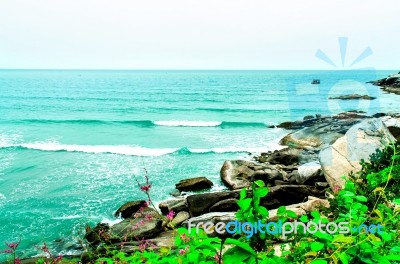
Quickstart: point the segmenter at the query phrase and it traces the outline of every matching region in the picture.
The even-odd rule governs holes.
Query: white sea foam
[[[218,126],[222,124],[222,122],[217,122],[199,121],[154,121],[155,126],[156,125],[163,126],[182,127],[214,127]]]
[[[108,153],[124,155],[137,156],[160,156],[172,153],[178,150],[177,148],[173,148],[155,149],[141,147],[121,145],[115,145],[117,146],[109,145],[66,145],[54,143],[33,143],[29,144],[22,144],[18,146],[25,148],[46,151],[65,151],[74,152],[97,153]]]

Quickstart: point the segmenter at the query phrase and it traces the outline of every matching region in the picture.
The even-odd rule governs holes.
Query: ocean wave
[[[240,147],[210,148],[206,149],[196,148],[189,148],[185,147],[181,148],[147,148],[138,146],[118,145],[67,145],[49,142],[50,143],[31,143],[15,145],[0,145],[0,149],[9,148],[15,148],[41,151],[66,152],[77,152],[97,154],[114,154],[132,156],[161,156],[171,154],[180,155],[213,153],[217,154],[230,153],[260,153],[281,148],[283,147],[274,142],[264,147]]]
[[[26,119],[22,120],[15,120],[10,122],[17,123],[27,123],[50,124],[90,124],[111,125],[116,124],[127,125],[131,125],[141,127],[165,126],[170,127],[220,127],[224,128],[237,127],[267,127],[266,123],[260,122],[242,122],[220,121],[200,121],[178,120],[163,120],[159,121],[143,120],[96,120],[86,119],[64,120],[57,120],[35,119]]]

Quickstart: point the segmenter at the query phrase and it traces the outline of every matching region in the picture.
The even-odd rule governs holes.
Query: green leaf
[[[254,183],[259,187],[264,187],[265,185],[265,183],[261,180],[256,180]]]
[[[258,210],[262,217],[265,218],[269,216],[269,212],[268,211],[265,207],[261,206],[257,208],[259,209]]]
[[[247,199],[239,200],[237,203],[239,206],[241,210],[246,211],[250,208],[252,200],[251,198],[245,198]]]
[[[394,199],[393,202],[394,203],[398,205],[400,205],[400,199]]]
[[[260,188],[259,188],[255,190],[255,197],[259,197],[260,198],[265,197],[268,193],[268,188],[264,187]]]
[[[298,217],[296,213],[294,211],[288,210],[286,212],[288,217],[293,218],[297,218]]]
[[[316,252],[324,248],[324,244],[319,242],[313,242],[312,241],[311,246],[312,251],[315,251]]]
[[[342,252],[339,257],[339,258],[342,262],[342,264],[347,264],[349,263],[348,259],[348,255],[344,252]]]
[[[277,211],[277,215],[284,215],[286,212],[286,207],[284,206],[280,206]]]
[[[229,238],[227,238],[225,242],[225,244],[232,244],[237,246],[241,248],[246,251],[252,255],[256,255],[256,252],[251,248],[249,244],[241,242],[241,241],[235,239]]]
[[[364,196],[359,196],[359,195],[355,197],[357,201],[362,202],[366,202],[369,200]]]
[[[384,259],[388,260],[399,261],[400,261],[400,255],[396,255],[390,254],[391,255],[384,256]]]
[[[240,193],[240,200],[244,200],[242,199],[246,198],[247,193],[246,188],[243,188]]]
[[[314,260],[310,263],[313,264],[325,264],[329,263],[325,260],[319,259],[315,260]]]
[[[320,213],[317,211],[312,211],[311,214],[312,217],[316,219],[319,219],[320,217]]]
[[[307,216],[306,215],[302,215],[299,220],[304,223],[308,222],[309,220]]]

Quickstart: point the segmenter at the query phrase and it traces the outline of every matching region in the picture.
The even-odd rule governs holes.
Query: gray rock
[[[321,166],[319,162],[315,161],[313,162],[307,163],[300,166],[298,168],[299,177],[295,180],[298,184],[302,184],[309,180],[309,179],[314,178],[320,176],[321,172]]]
[[[248,187],[250,184],[249,178],[254,174],[254,171],[250,169],[246,166],[248,162],[240,160],[234,161],[225,161],[221,169],[220,173],[221,179],[224,184],[231,189],[240,189],[244,187]]]
[[[212,206],[210,207],[209,211],[212,212],[236,212],[239,208],[238,204],[237,203],[238,200],[234,198],[230,198],[230,199],[223,200],[218,202]]]
[[[184,197],[179,197],[179,198],[167,200],[167,201],[160,202],[158,206],[161,211],[163,214],[167,214],[171,211],[175,211],[173,212],[178,213],[181,211],[188,211],[188,207],[186,202],[186,198]]]
[[[174,227],[178,227],[179,226],[190,217],[189,213],[185,211],[182,211],[176,214],[176,215],[171,222],[171,223]]]
[[[239,196],[239,192],[234,192],[230,191],[232,192],[219,192],[207,193],[191,195],[187,197],[187,203],[189,208],[189,212],[192,217],[196,216],[210,212],[210,208],[214,205],[220,201],[232,198],[236,198],[236,200]]]
[[[163,220],[159,214],[154,209],[150,208],[146,208],[141,212],[139,217],[128,219],[123,220],[123,221],[112,226],[110,230],[111,241],[119,241],[134,240],[138,238],[143,238],[145,239],[154,237],[162,231],[164,226]]]
[[[377,149],[381,149],[395,140],[387,128],[381,120],[376,118],[365,120],[362,122],[351,127],[345,135],[337,140],[331,146],[327,147],[320,152],[319,157],[320,163],[326,179],[332,189],[342,188],[345,182],[342,178],[343,176],[347,177],[350,172],[358,172],[361,168],[360,163],[361,159],[368,160],[371,154],[375,153]]]
[[[210,189],[213,185],[213,184],[210,180],[205,177],[197,177],[195,178],[185,179],[180,181],[177,185],[176,183],[176,189],[178,189],[180,191],[194,191],[206,189]]]

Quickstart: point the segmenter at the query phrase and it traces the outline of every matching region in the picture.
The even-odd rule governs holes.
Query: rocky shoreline
[[[102,222],[93,228],[87,227],[85,237],[89,250],[78,256],[84,263],[93,257],[106,254],[103,244],[107,244],[108,249],[116,249],[126,252],[132,252],[140,249],[144,241],[155,249],[165,247],[174,248],[177,227],[187,227],[189,221],[195,224],[202,222],[229,222],[235,220],[235,213],[238,209],[237,202],[242,188],[247,188],[247,196],[251,195],[251,182],[262,179],[269,188],[269,194],[260,201],[269,211],[269,221],[276,221],[278,207],[286,206],[300,216],[317,208],[329,207],[328,197],[343,186],[344,182],[343,176],[361,169],[360,160],[367,160],[372,153],[393,141],[400,139],[400,113],[377,113],[371,117],[360,111],[349,111],[332,116],[312,115],[305,116],[302,120],[281,123],[276,127],[288,130],[288,134],[279,141],[283,149],[258,154],[247,160],[227,160],[222,165],[219,177],[228,190],[217,192],[206,192],[215,184],[204,176],[182,180],[176,184],[177,191],[171,194],[171,198],[158,204],[156,208],[149,206],[146,200],[128,201],[113,213],[120,222],[111,226]],[[380,86],[387,92],[400,94],[400,73],[370,83]],[[376,98],[356,94],[329,99],[339,99],[343,100],[358,99],[372,100]],[[37,259],[25,259],[21,263],[35,263]]]
[[[368,83],[371,83],[377,86],[380,86],[382,89],[383,90],[389,93],[393,93],[399,95],[400,95],[400,72],[397,74],[390,75],[386,78],[380,79],[375,81],[371,81]]]
[[[210,189],[213,183],[205,177],[200,177],[183,180],[176,184],[178,191],[177,196],[159,203],[158,208],[146,207],[144,200],[125,203],[116,211],[115,215],[122,218],[122,221],[112,226],[100,223],[95,228],[87,230],[86,237],[92,249],[91,254],[101,254],[104,250],[99,244],[104,241],[123,251],[130,252],[138,249],[145,238],[154,248],[169,247],[173,248],[176,234],[173,229],[182,226],[187,227],[188,221],[195,223],[211,221],[215,223],[220,221],[226,223],[235,220],[235,213],[238,209],[237,202],[240,190],[247,187],[249,196],[251,181],[262,179],[269,188],[269,193],[260,203],[270,211],[270,222],[274,219],[278,207],[287,206],[300,215],[319,207],[329,207],[329,203],[326,199],[330,192],[340,189],[344,182],[342,176],[359,169],[361,159],[368,159],[369,155],[400,137],[400,114],[377,114],[371,117],[360,111],[350,111],[332,116],[306,116],[303,120],[281,123],[278,127],[290,129],[290,133],[281,139],[280,144],[286,148],[254,156],[249,160],[226,160],[222,166],[220,173],[221,180],[229,190],[218,192],[207,192],[188,195],[183,191],[193,191]],[[174,211],[174,217],[166,215]]]

